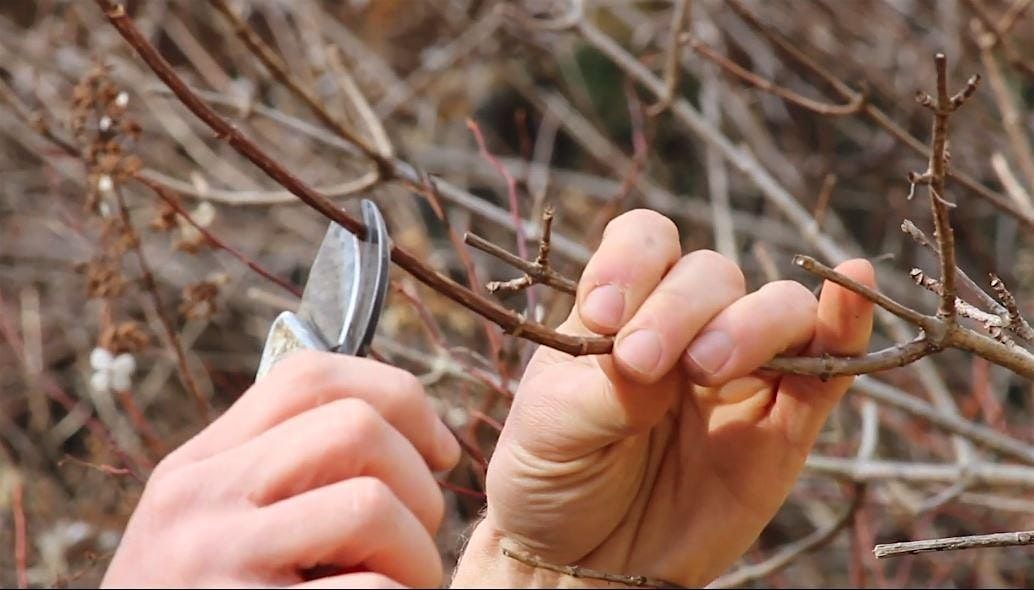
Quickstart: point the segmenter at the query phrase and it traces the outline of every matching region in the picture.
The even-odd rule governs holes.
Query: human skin
[[[580,280],[575,308],[559,330],[566,333],[616,335],[614,355],[576,358],[542,346],[526,370],[488,469],[486,517],[475,527],[451,582],[458,587],[541,587],[601,584],[526,566],[501,554],[507,542],[553,563],[663,579],[684,586],[704,586],[744,553],[786,498],[829,411],[846,391],[851,378],[828,379],[758,373],[759,366],[779,353],[852,355],[865,351],[872,323],[872,306],[853,293],[827,282],[818,300],[801,284],[779,280],[747,295],[742,274],[732,262],[709,250],[682,254],[674,224],[656,213],[639,209],[613,220]],[[103,586],[435,587],[442,581],[441,563],[432,538],[443,513],[443,499],[431,471],[452,468],[461,453],[455,439],[435,415],[415,376],[367,359],[303,351],[283,360],[215,422],[162,461],[153,473],[103,581]],[[838,271],[872,286],[872,266],[858,259],[839,265]],[[301,573],[316,566],[335,566],[340,573],[311,581]]]
[[[221,417],[167,457],[154,470],[101,585],[105,587],[369,587],[438,586],[442,577],[441,562],[433,538],[444,511],[443,497],[431,471],[453,468],[461,453],[456,440],[436,416],[418,380],[407,372],[371,360],[328,353],[297,352],[279,363]],[[316,566],[333,566],[344,572],[311,581],[302,573]]]
[[[575,357],[546,348],[538,349],[524,375],[488,469],[486,515],[473,531],[452,581],[454,587],[510,587],[599,586],[601,581],[575,578],[526,565],[501,554],[506,544],[555,564],[574,564],[610,573],[647,576],[690,587],[704,586],[732,565],[751,545],[787,497],[826,418],[851,383],[851,377],[829,379],[760,373],[759,366],[779,353],[853,355],[865,352],[872,326],[872,305],[857,295],[827,281],[818,300],[798,282],[778,281],[746,294],[742,272],[732,262],[709,250],[682,255],[675,225],[656,212],[632,211],[612,221],[580,280],[575,308],[559,330],[563,333],[616,335],[613,356]],[[872,266],[861,259],[842,263],[837,270],[864,284],[874,285]]]

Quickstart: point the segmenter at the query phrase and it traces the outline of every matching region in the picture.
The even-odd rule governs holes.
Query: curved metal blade
[[[387,290],[390,259],[390,242],[382,215],[374,203],[364,199],[361,204],[364,223],[368,230],[366,239],[360,240],[347,230],[333,222],[329,226],[312,265],[297,313],[283,312],[274,322],[267,337],[257,377],[263,376],[280,358],[297,349],[327,350],[352,355],[363,355],[372,339]]]

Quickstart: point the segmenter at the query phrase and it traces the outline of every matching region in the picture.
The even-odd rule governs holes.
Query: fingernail
[[[618,343],[615,354],[621,362],[640,373],[650,375],[658,365],[661,355],[661,344],[659,336],[652,330],[638,330],[621,339]]]
[[[618,287],[610,284],[595,287],[586,297],[581,307],[582,317],[596,324],[601,328],[618,329],[623,315],[624,305],[624,295]]]
[[[704,373],[711,375],[715,374],[724,366],[731,356],[733,351],[733,343],[724,331],[714,330],[705,333],[697,337],[686,352],[687,360],[699,370]]]

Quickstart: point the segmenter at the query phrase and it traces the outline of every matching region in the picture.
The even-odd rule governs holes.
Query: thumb
[[[873,323],[873,304],[863,297],[830,281],[825,281],[819,300],[814,336],[805,354],[812,356],[828,355],[841,356],[854,356],[866,353]],[[788,375],[782,379],[770,416],[774,424],[785,431],[787,440],[796,441],[809,448],[817,436],[829,413],[854,381],[852,376],[838,377],[823,381],[816,377]],[[840,264],[835,270],[865,285],[875,287],[874,269],[867,260],[855,259]]]

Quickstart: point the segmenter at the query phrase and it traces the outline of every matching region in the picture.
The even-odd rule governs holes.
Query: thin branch
[[[151,43],[142,35],[123,7],[112,0],[95,0],[109,21],[159,78],[173,91],[183,104],[240,153],[295,195],[306,204],[360,237],[365,236],[366,229],[363,224],[338,207],[324,195],[317,192],[267,154],[239,130],[221,117],[194,93],[172,69]],[[496,323],[507,332],[573,355],[606,354],[612,349],[613,339],[600,337],[577,337],[559,333],[541,324],[528,320],[523,316],[471,291],[430,267],[394,243],[391,249],[392,260],[422,282],[456,302]]]
[[[834,357],[830,356],[814,357],[777,357],[762,365],[761,369],[791,374],[816,376],[822,379],[851,375],[862,375],[905,366],[940,350],[941,349],[925,338],[919,338],[911,342],[887,348],[856,357]]]
[[[765,23],[744,6],[741,0],[727,0],[725,4],[773,45],[808,70],[825,81],[842,97],[849,100],[856,97],[858,93],[807,54],[794,43]],[[1015,217],[1029,228],[1034,230],[1034,215],[1017,206],[1010,200],[988,188],[968,174],[958,170],[948,171],[948,176],[991,203],[998,209]],[[930,149],[925,144],[896,123],[883,111],[868,101],[860,111],[869,119],[917,153],[930,158]]]
[[[615,574],[575,565],[559,565],[550,563],[535,555],[525,551],[513,548],[502,547],[501,550],[504,556],[513,559],[530,567],[551,571],[576,578],[603,581],[635,587],[676,589],[685,587],[665,580],[638,575],[629,575]]]
[[[654,117],[662,113],[670,106],[677,91],[681,69],[679,62],[679,58],[681,50],[681,38],[684,31],[689,28],[691,16],[691,0],[676,0],[672,15],[670,36],[668,42],[664,71],[665,89],[664,93],[656,103],[647,108],[647,113],[650,117]]]
[[[203,420],[207,423],[210,417],[211,408],[208,401],[201,392],[189,367],[185,353],[176,330],[166,311],[155,279],[145,255],[137,233],[134,228],[128,207],[121,191],[116,188],[118,207],[124,231],[129,235],[129,240],[134,251],[141,274],[141,279],[144,289],[149,293],[155,307],[156,314],[164,330],[168,343],[174,354],[179,368],[178,372],[182,383],[194,400],[198,411]]]
[[[336,117],[329,112],[316,95],[290,74],[287,65],[229,5],[225,0],[209,0],[213,7],[224,16],[231,25],[235,33],[276,79],[304,102],[321,122],[331,128],[343,138],[354,145],[367,157],[376,164],[382,178],[390,178],[392,168],[390,160],[368,144]],[[99,0],[111,19],[111,10],[107,8],[116,6],[112,0]]]
[[[877,559],[929,552],[952,551],[979,548],[1006,547],[1034,545],[1034,531],[1019,531],[1014,532],[942,538],[926,540],[875,545],[873,552]]]
[[[466,124],[474,137],[481,155],[499,174],[504,180],[506,185],[508,202],[517,239],[517,253],[523,260],[528,258],[526,238],[521,221],[517,191],[516,182],[513,176],[494,154],[488,150],[485,139],[479,126],[473,119],[468,119]]]
[[[1023,316],[1016,300],[1000,278],[994,274],[990,274],[990,286],[1004,306],[1007,312],[1008,316],[1006,324],[1009,329],[1028,342],[1034,340],[1034,330]]]
[[[897,316],[930,332],[933,325],[932,318],[905,306],[885,295],[840,273],[811,257],[803,255],[796,255],[793,259],[793,264],[811,273],[842,286],[862,296]]]
[[[888,384],[868,376],[862,376],[855,380],[852,386],[852,390],[881,404],[909,413],[951,433],[962,436],[987,449],[1034,466],[1034,447],[997,431],[987,426],[967,420],[956,414],[951,414],[940,410],[919,398],[904,392]]]
[[[28,588],[27,566],[26,561],[27,556],[26,523],[23,502],[23,484],[16,474],[11,493],[11,507],[14,529],[14,556],[17,584],[20,589]]]
[[[997,314],[1005,313],[1007,310],[975,282],[957,265],[955,271],[957,277],[959,290],[966,292],[966,297],[960,299],[975,299],[987,309]],[[926,234],[910,220],[905,219],[900,226],[902,231],[907,234],[917,243],[936,252],[936,244],[928,238]]]
[[[853,94],[846,104],[840,105],[824,103],[807,97],[787,88],[783,87],[744,68],[722,55],[700,40],[692,36],[686,36],[688,44],[698,53],[730,74],[763,91],[768,92],[796,105],[816,113],[829,116],[843,116],[857,114],[866,104],[867,95],[865,90]]]
[[[224,242],[206,228],[195,221],[188,211],[180,204],[177,197],[160,184],[137,174],[134,179],[148,187],[192,226],[200,232],[208,242],[217,248],[225,251],[264,278],[276,284],[299,299],[302,294],[298,288],[270,272],[235,248]]]

